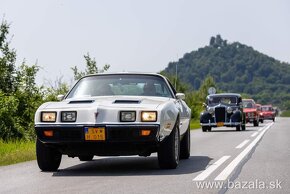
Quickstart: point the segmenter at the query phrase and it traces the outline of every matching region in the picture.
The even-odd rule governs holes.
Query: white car
[[[63,154],[73,157],[78,157],[82,161],[87,161],[92,160],[95,155],[100,156],[108,156],[131,155],[150,156],[151,153],[158,152],[159,167],[170,169],[176,168],[179,162],[179,158],[187,159],[190,155],[190,126],[191,110],[183,100],[185,96],[181,93],[177,93],[167,78],[159,74],[123,73],[116,74],[103,74],[91,75],[81,78],[60,102],[47,102],[41,105],[36,112],[35,117],[35,128],[37,136],[36,148],[37,160],[39,168],[44,171],[54,171],[58,169]]]

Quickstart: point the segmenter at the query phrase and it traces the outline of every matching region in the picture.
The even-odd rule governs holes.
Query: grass
[[[1,140],[0,141],[0,166],[8,165],[26,161],[28,161],[36,159],[35,148],[35,142],[33,141],[11,141],[5,142]]]
[[[190,129],[193,130],[193,129],[197,129],[201,128],[200,125],[200,121],[198,120],[194,120],[192,119],[190,123]]]
[[[288,111],[283,111],[281,115],[281,117],[290,117],[290,110],[286,110]]]

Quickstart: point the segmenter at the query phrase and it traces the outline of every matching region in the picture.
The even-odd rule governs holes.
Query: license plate
[[[218,122],[217,125],[217,127],[221,127],[225,125],[224,124],[223,122]]]
[[[86,127],[85,130],[85,140],[101,141],[104,141],[105,139],[105,128],[103,127],[96,128],[90,127]]]

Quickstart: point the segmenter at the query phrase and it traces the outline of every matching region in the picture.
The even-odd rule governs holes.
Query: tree
[[[72,69],[74,74],[74,78],[75,80],[79,80],[82,77],[86,75],[93,74],[103,73],[103,72],[107,71],[110,67],[110,65],[109,64],[105,64],[102,68],[102,69],[99,70],[98,66],[97,68],[97,64],[94,57],[92,60],[88,52],[84,57],[86,62],[86,67],[85,71],[80,71],[75,65]]]
[[[5,20],[1,22],[0,29],[0,90],[5,93],[12,93],[15,89],[15,76],[14,76],[16,72],[15,68],[16,56],[16,52],[15,50],[10,48],[9,45],[10,41],[7,41],[7,36],[9,33],[9,24]]]

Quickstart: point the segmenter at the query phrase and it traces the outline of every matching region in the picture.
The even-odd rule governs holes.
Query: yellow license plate
[[[221,127],[225,125],[224,124],[223,122],[218,122],[217,125],[217,127]]]
[[[86,129],[85,127],[85,140],[101,141],[104,141],[106,139],[105,134],[105,128],[103,127],[95,128],[91,127],[87,127]]]

